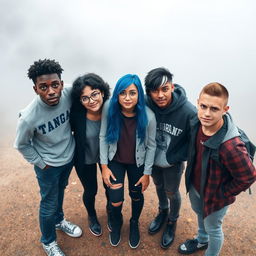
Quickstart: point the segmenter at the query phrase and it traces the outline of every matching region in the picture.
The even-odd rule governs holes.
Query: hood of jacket
[[[149,95],[146,99],[148,105],[156,114],[160,114],[160,115],[164,114],[168,114],[175,111],[187,102],[187,99],[185,90],[180,85],[176,84],[174,84],[174,90],[172,93],[172,100],[170,105],[169,105],[165,108],[159,108],[154,102]]]

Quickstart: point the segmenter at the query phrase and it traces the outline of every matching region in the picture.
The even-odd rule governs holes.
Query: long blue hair
[[[109,105],[108,113],[107,128],[107,133],[106,140],[109,144],[117,142],[119,138],[122,125],[122,121],[121,106],[118,98],[120,93],[133,83],[136,86],[138,91],[138,100],[137,104],[135,108],[137,125],[136,129],[138,138],[140,139],[140,144],[145,140],[146,127],[148,123],[148,120],[146,112],[144,94],[140,79],[137,75],[127,74],[120,78],[117,83],[114,89]]]

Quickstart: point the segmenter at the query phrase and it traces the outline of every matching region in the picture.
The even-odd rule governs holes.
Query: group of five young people
[[[143,208],[144,200],[143,192],[148,188],[151,174],[155,185],[159,204],[159,212],[150,224],[148,230],[149,234],[155,234],[166,224],[161,239],[161,248],[168,249],[174,240],[177,220],[179,216],[181,201],[179,187],[184,167],[184,161],[188,160],[186,176],[186,183],[192,206],[198,217],[199,232],[197,237],[182,244],[178,249],[181,254],[190,254],[198,250],[207,248],[205,256],[218,255],[223,242],[222,222],[229,204],[234,203],[234,196],[249,187],[256,180],[256,171],[243,144],[228,112],[228,94],[226,88],[218,83],[212,83],[203,88],[198,99],[198,115],[195,108],[187,99],[184,88],[172,82],[172,75],[166,68],[157,68],[150,71],[145,78],[146,96],[144,94],[140,79],[137,75],[128,74],[120,78],[114,88],[111,99],[109,85],[99,76],[93,73],[88,73],[77,78],[70,89],[63,89],[63,83],[60,76],[62,70],[59,64],[51,60],[41,60],[30,67],[29,76],[34,82],[34,90],[40,96],[22,112],[17,130],[15,145],[27,160],[34,164],[41,194],[40,213],[40,224],[43,247],[47,255],[64,255],[56,243],[55,227],[74,237],[80,237],[83,231],[76,225],[65,220],[62,205],[65,187],[73,164],[84,189],[83,201],[87,211],[89,228],[94,235],[99,236],[103,233],[95,208],[95,197],[97,193],[97,164],[101,171],[106,197],[106,210],[108,218],[109,239],[112,246],[116,246],[120,243],[123,220],[122,209],[124,198],[125,176],[127,172],[129,193],[131,200],[131,210],[129,244],[131,248],[137,248],[140,242],[139,219]],[[217,165],[211,158],[211,152],[216,145],[220,148],[220,160],[225,168]],[[34,123],[36,116],[43,107],[47,116]],[[53,151],[47,155],[49,144],[54,145]],[[52,205],[49,211],[49,201]],[[51,189],[58,184],[54,191]],[[47,181],[51,178],[51,184]]]

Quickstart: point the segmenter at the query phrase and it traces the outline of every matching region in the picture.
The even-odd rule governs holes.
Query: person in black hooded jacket
[[[161,243],[162,248],[167,249],[172,243],[174,239],[177,221],[181,204],[181,198],[179,188],[181,178],[184,168],[184,163],[187,159],[188,144],[189,138],[189,120],[196,115],[196,108],[187,99],[185,90],[179,84],[173,84],[172,79],[173,75],[166,68],[157,68],[150,71],[145,78],[145,86],[147,95],[146,99],[147,105],[154,111],[157,123],[157,129],[156,138],[157,146],[152,175],[159,201],[159,210],[158,214],[148,227],[149,234],[156,234],[167,220],[167,224],[162,236]]]
[[[99,163],[99,136],[101,121],[102,108],[105,102],[109,98],[110,92],[109,85],[103,81],[101,77],[93,73],[89,73],[79,77],[73,82],[72,89],[72,104],[70,116],[71,129],[73,131],[76,144],[75,150],[74,163],[76,171],[84,189],[83,197],[83,201],[87,211],[88,215],[89,228],[92,234],[99,237],[102,233],[102,229],[100,224],[98,221],[95,206],[95,197],[97,193],[97,163]],[[106,190],[108,223],[108,228],[111,229],[110,213],[108,197],[108,194]],[[105,184],[103,183],[105,188],[106,188]]]

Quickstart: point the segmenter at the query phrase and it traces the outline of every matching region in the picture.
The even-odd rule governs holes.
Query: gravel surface
[[[159,243],[161,237],[161,233],[152,236],[147,233],[147,226],[157,212],[157,199],[152,180],[149,187],[145,194],[145,204],[140,221],[141,239],[141,245],[135,250],[130,249],[128,242],[128,237],[130,210],[130,200],[126,190],[124,206],[123,210],[124,216],[124,224],[122,230],[122,238],[121,242],[117,248],[113,248],[109,243],[108,236],[108,231],[106,227],[105,200],[100,177],[99,178],[99,190],[96,205],[98,213],[98,217],[103,227],[103,235],[99,237],[93,236],[89,231],[87,225],[87,216],[82,201],[82,188],[74,170],[73,169],[66,191],[64,205],[66,218],[81,226],[83,230],[83,234],[81,238],[71,238],[64,234],[57,231],[58,242],[64,252],[69,256],[84,256],[133,255],[144,256],[159,255],[163,256],[180,255],[177,251],[178,245],[187,239],[193,237],[196,231],[196,219],[194,214],[190,207],[190,204],[184,188],[184,181],[182,182],[181,191],[183,200],[174,243],[168,250],[161,249]],[[7,256],[23,256],[34,255],[41,256],[45,255],[43,250],[39,241],[40,235],[38,219],[39,191],[37,181],[35,177],[33,167],[25,161],[22,157],[16,150],[12,148],[13,139],[6,139],[0,144],[0,217],[1,221],[0,230],[0,255]],[[224,256],[256,256],[256,183],[252,187],[252,196],[247,192],[239,194],[236,202],[231,206],[224,220],[224,226],[225,240],[221,255]],[[203,255],[203,252],[198,252],[193,255]]]

